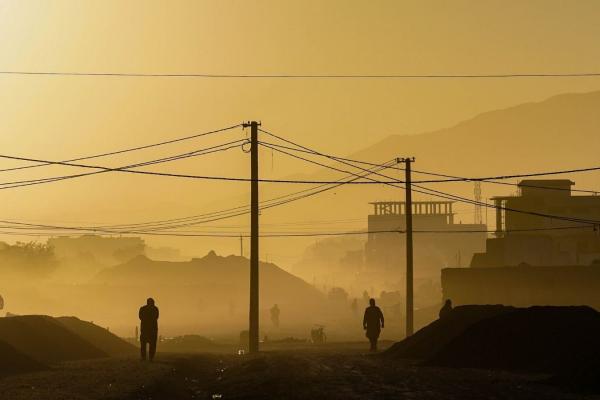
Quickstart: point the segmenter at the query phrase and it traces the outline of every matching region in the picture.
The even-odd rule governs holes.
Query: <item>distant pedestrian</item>
[[[280,310],[277,304],[276,304],[270,309],[271,319],[271,320],[273,324],[276,328],[279,328],[280,320]]]
[[[322,344],[326,343],[326,341],[325,326],[316,324],[315,328],[311,329],[311,339],[313,344]]]
[[[154,299],[148,297],[146,305],[141,307],[139,311],[139,318],[141,321],[140,344],[141,348],[141,356],[142,360],[146,360],[146,347],[148,344],[149,350],[149,358],[151,362],[155,356],[158,333],[158,326],[159,310],[155,305]]]
[[[439,314],[439,318],[442,319],[446,318],[451,314],[453,309],[452,305],[452,301],[449,299],[447,299],[444,304],[444,305],[440,310]]]
[[[351,310],[354,317],[355,315],[355,318],[358,314],[358,302],[356,298],[354,298],[351,304]]]
[[[375,299],[371,298],[369,301],[370,306],[365,309],[363,321],[363,327],[366,331],[366,336],[370,342],[370,351],[377,351],[377,342],[382,328],[384,328],[384,317],[382,312],[379,307],[377,307],[375,303]]]

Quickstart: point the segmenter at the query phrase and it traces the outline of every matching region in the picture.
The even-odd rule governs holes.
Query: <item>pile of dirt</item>
[[[513,370],[543,372],[555,372],[568,371],[580,365],[584,365],[600,356],[600,314],[589,307],[564,307],[538,306],[505,312],[475,322],[453,339],[446,344],[429,359],[425,364],[441,366]]]
[[[563,371],[554,376],[547,381],[548,383],[562,387],[570,391],[588,394],[600,394],[600,359],[595,358]]]
[[[54,319],[71,332],[77,335],[103,352],[111,356],[122,356],[136,354],[138,351],[136,347],[111,333],[109,331],[90,322],[83,321],[75,317],[59,317]]]
[[[0,340],[0,376],[37,371],[47,369],[43,364],[35,360],[20,352],[8,344]]]
[[[65,361],[105,357],[109,355],[102,351],[68,329],[51,317],[36,315],[10,317],[8,318],[0,318],[0,340],[5,342],[21,353],[41,363],[50,364]]]
[[[404,340],[393,345],[383,355],[392,358],[415,359],[426,360],[433,356],[449,343],[460,335],[468,328],[475,323],[488,318],[514,311],[516,308],[499,305],[488,305],[484,306],[476,305],[467,305],[455,307],[448,317],[443,319],[438,319]]]

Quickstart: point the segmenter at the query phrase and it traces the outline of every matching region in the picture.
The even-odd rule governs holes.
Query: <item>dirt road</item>
[[[58,399],[79,400],[113,399],[117,400],[242,399],[504,399],[568,399],[591,398],[562,391],[543,382],[546,377],[474,370],[417,367],[408,363],[389,362],[381,357],[341,348],[271,351],[255,356],[207,354],[189,355],[163,355],[152,364],[132,359],[109,359],[66,364],[49,371],[0,379],[0,399],[21,400],[39,399],[50,400]]]

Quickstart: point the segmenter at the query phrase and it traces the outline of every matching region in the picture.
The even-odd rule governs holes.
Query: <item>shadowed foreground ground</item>
[[[328,346],[327,350],[304,349],[266,352],[257,356],[247,356],[208,354],[186,355],[163,355],[154,363],[143,363],[134,359],[108,359],[66,363],[47,371],[9,377],[0,379],[0,398],[13,400],[30,399],[52,400],[57,399],[122,399],[126,400],[141,399],[266,399],[382,399],[387,398],[410,399],[575,399],[584,397],[568,393],[543,383],[543,376],[513,374],[480,370],[419,367],[389,361],[381,357],[369,355],[356,350]]]

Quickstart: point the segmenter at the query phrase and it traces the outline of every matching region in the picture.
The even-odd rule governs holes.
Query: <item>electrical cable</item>
[[[214,130],[192,135],[164,141],[156,143],[108,152],[87,156],[79,157],[67,160],[63,160],[63,162],[73,162],[86,160],[108,156],[121,154],[165,145],[189,140],[234,129],[242,126],[242,124],[236,124],[236,125]],[[0,172],[5,172],[26,169],[39,167],[43,166],[52,165],[52,163],[40,163],[40,164],[9,168],[0,169]]]
[[[199,73],[149,73],[127,72],[88,72],[66,71],[36,71],[14,70],[2,70],[0,75],[43,76],[67,76],[90,77],[129,77],[152,78],[199,78],[222,79],[503,79],[526,78],[571,78],[600,77],[600,72],[577,72],[555,73],[501,73],[479,74],[221,74]]]

